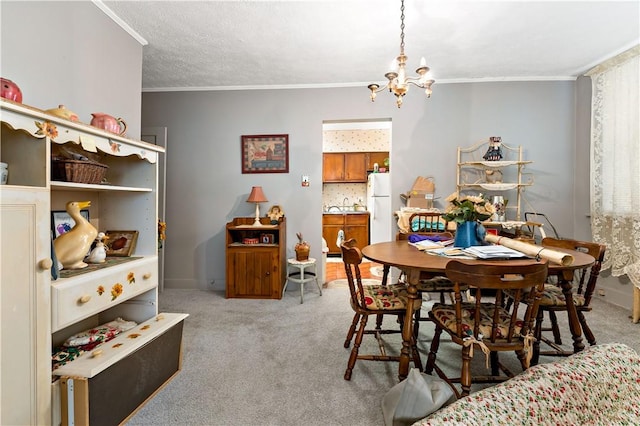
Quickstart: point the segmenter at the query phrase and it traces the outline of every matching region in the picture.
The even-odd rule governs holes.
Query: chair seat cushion
[[[435,319],[454,334],[457,332],[456,327],[456,313],[454,305],[444,304],[435,304],[431,311]],[[495,307],[493,303],[482,303],[480,306],[480,318],[481,318],[479,331],[483,336],[487,337],[491,336],[492,322],[492,317]],[[474,303],[462,303],[462,328],[463,338],[473,336],[474,317],[476,308]],[[500,323],[497,333],[497,338],[502,339],[507,335],[510,324],[510,314],[502,308],[499,308],[499,312]],[[515,336],[519,336],[523,323],[522,319],[517,318],[515,326]]]
[[[544,290],[540,302],[540,306],[566,306],[566,300],[561,288],[553,284],[545,284]],[[584,295],[575,293],[572,295],[575,306],[584,306],[585,302]]]
[[[420,279],[416,286],[419,292],[431,292],[454,291],[454,285],[447,277],[441,276],[437,276],[429,279]]]
[[[408,295],[405,284],[393,284],[391,285],[363,285],[364,298],[367,310],[397,310],[406,309],[408,299]],[[418,309],[421,305],[421,299],[416,299],[414,303],[414,308]]]

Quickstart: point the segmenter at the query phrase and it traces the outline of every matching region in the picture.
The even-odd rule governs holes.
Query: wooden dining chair
[[[400,362],[399,350],[397,355],[387,354],[382,336],[386,334],[401,334],[407,307],[408,296],[406,288],[403,284],[377,285],[363,285],[359,266],[363,258],[361,251],[357,248],[355,239],[349,239],[341,244],[342,256],[350,292],[350,304],[355,313],[344,343],[344,348],[349,348],[355,334],[355,339],[344,376],[345,381],[351,379],[353,369],[357,360],[390,361]],[[395,321],[386,321],[400,327],[396,329],[382,329],[382,320],[377,323],[374,329],[366,329],[368,317],[372,315],[393,316]],[[364,334],[374,335],[378,344],[379,354],[363,354],[359,353]],[[422,371],[422,365],[414,338],[411,344],[412,357],[415,367]],[[415,308],[420,309],[421,304],[419,300]]]
[[[515,375],[499,362],[498,353],[505,351],[515,351],[523,370],[529,368],[529,360],[533,350],[533,327],[540,297],[548,271],[547,261],[540,262],[533,260],[514,265],[513,262],[486,262],[482,263],[451,260],[446,265],[446,275],[454,284],[454,304],[435,304],[429,314],[436,327],[425,371],[428,375],[434,371],[453,388],[458,398],[469,395],[472,383],[502,382]],[[448,377],[436,362],[441,336],[443,331],[450,335],[451,340],[461,348],[461,372],[459,377]],[[491,366],[490,375],[472,377],[470,365],[475,349],[481,349],[487,359],[487,367]],[[468,285],[474,297],[472,302],[462,302],[462,284]],[[505,293],[508,289],[513,296],[511,311],[504,309]],[[461,390],[452,384],[460,382]]]
[[[409,218],[409,232],[444,232],[448,230],[448,222],[442,217],[442,213],[434,212],[420,212],[412,214]]]
[[[453,292],[453,284],[446,276],[429,274],[421,271],[418,283],[416,285],[418,292],[420,296],[425,293],[439,295],[440,303],[445,303],[446,295],[451,296]],[[413,234],[423,236],[435,236],[445,238],[454,238],[453,234],[449,232],[414,232],[410,234],[399,233],[396,236],[396,240],[408,240],[409,236]],[[415,319],[413,331],[416,341],[418,338],[420,322],[425,321],[432,321],[428,316],[422,318],[421,309],[417,309],[414,315]],[[406,273],[402,270],[399,280],[406,278]],[[463,291],[467,291],[467,287],[462,285]]]
[[[598,243],[567,239],[560,239],[548,237],[542,240],[542,246],[553,247],[582,251],[594,257],[595,262],[592,266],[574,272],[574,289],[572,293],[572,299],[577,311],[577,315],[583,332],[590,345],[596,345],[596,339],[586,320],[584,313],[592,310],[591,303],[606,251],[606,246]],[[573,350],[565,350],[561,347],[562,341],[557,319],[557,312],[567,311],[566,300],[561,288],[555,283],[548,282],[544,288],[541,298],[536,320],[535,334],[536,340],[534,348],[533,364],[537,364],[540,355],[555,356],[568,356],[574,353]],[[544,329],[543,325],[545,311],[549,315],[550,326]],[[540,345],[542,341],[552,349],[541,352]],[[543,331],[552,331],[553,340],[543,335]]]

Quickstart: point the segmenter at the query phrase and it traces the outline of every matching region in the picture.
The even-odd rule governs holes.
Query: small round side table
[[[294,258],[290,258],[287,260],[288,266],[287,278],[283,288],[283,297],[289,281],[292,281],[300,284],[300,303],[303,304],[304,283],[314,280],[322,297],[322,290],[317,277],[316,262],[316,258],[308,258],[307,260],[299,261]]]

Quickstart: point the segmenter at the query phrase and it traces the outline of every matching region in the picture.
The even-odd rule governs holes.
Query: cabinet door
[[[0,390],[0,424],[7,425],[27,424],[50,425],[50,379],[51,375],[50,342],[50,254],[51,246],[49,229],[46,225],[49,221],[48,190],[24,187],[18,188],[3,187],[0,191],[0,278],[0,317],[1,321],[0,344],[2,348]]]
[[[350,215],[346,215],[345,223],[345,238],[349,239],[352,238],[356,239],[357,247],[361,249],[369,244],[369,214],[352,214]]]
[[[280,298],[281,288],[277,248],[264,249],[255,247],[257,248],[235,249],[229,251],[227,262],[227,297]]]
[[[344,180],[350,182],[367,182],[366,162],[367,154],[363,152],[359,153],[348,153],[344,154]]]
[[[389,158],[389,152],[368,152],[367,155],[367,171],[374,171],[374,163],[378,163],[379,167],[385,167],[384,162],[385,159]]]
[[[341,254],[341,249],[336,243],[338,235],[340,230],[344,230],[345,220],[345,214],[323,214],[323,237],[327,243],[329,254]]]
[[[323,182],[339,182],[344,180],[344,154],[340,153],[324,153],[323,156]]]
[[[328,254],[341,254],[341,249],[336,245],[336,241],[340,230],[343,229],[343,225],[323,225],[323,238],[326,240],[329,251]]]

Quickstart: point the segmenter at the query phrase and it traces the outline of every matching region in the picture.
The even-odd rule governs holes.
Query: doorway
[[[323,121],[323,161],[338,158],[344,153],[345,170],[349,170],[349,158],[365,158],[361,177],[352,178],[340,173],[328,177],[323,166],[322,202],[323,210],[322,236],[329,248],[328,259],[340,262],[339,244],[342,240],[352,238],[363,242],[363,246],[368,244],[371,236],[372,212],[373,204],[367,200],[368,175],[374,172],[374,163],[376,172],[389,172],[389,160],[391,153],[391,119],[378,119],[328,120]],[[340,211],[369,213],[369,219],[364,219],[366,225],[349,223],[335,224],[338,219],[335,214]],[[387,212],[377,212],[376,217],[385,217],[387,223],[391,224],[391,204],[389,200]],[[390,226],[383,231],[385,238],[392,239],[392,231]],[[377,233],[380,221],[375,224]],[[342,263],[337,265],[339,274]],[[327,169],[336,170],[333,166]],[[349,219],[355,219],[351,215]]]

